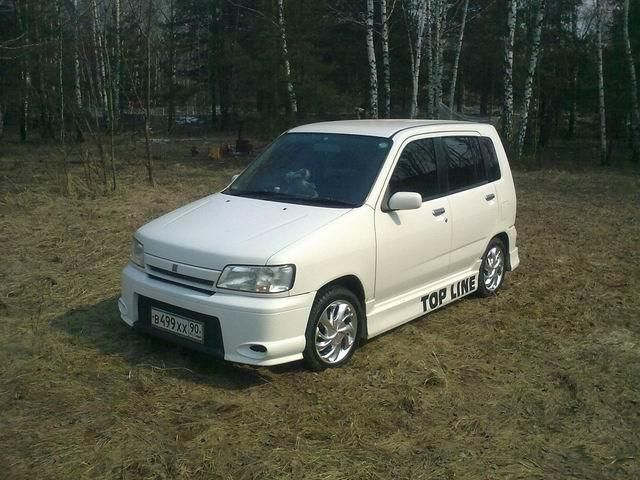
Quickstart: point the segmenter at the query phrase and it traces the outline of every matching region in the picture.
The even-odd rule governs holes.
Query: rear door
[[[441,154],[447,169],[447,191],[449,195],[450,211],[450,219],[452,231],[450,263],[450,273],[454,274],[476,267],[490,238],[495,233],[500,216],[499,201],[494,183],[488,181],[488,166],[485,161],[482,151],[481,137],[474,133],[440,137],[439,145]]]

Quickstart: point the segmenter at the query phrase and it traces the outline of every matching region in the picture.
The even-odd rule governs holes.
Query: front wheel
[[[480,268],[478,294],[483,297],[486,297],[495,294],[501,287],[503,283],[506,270],[506,248],[501,240],[495,238],[490,243],[483,257],[482,263]]]
[[[313,370],[320,370],[342,366],[350,359],[356,348],[360,335],[361,328],[364,318],[361,305],[358,299],[350,290],[336,286],[321,292],[316,299],[312,307],[306,331],[306,345],[303,355],[307,366]]]

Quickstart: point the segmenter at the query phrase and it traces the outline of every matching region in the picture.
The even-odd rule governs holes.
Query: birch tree
[[[411,64],[411,74],[412,84],[410,110],[409,114],[410,118],[415,118],[418,110],[418,99],[420,71],[422,56],[424,33],[427,15],[428,4],[429,0],[419,0],[416,2],[412,2],[407,6],[402,5],[405,10],[405,14],[408,18],[406,23],[414,25],[415,31],[415,39],[412,40],[411,28],[406,28],[409,36],[409,41]],[[407,16],[407,8],[410,11]]]
[[[153,172],[153,163],[151,151],[151,141],[150,137],[151,131],[151,67],[151,29],[153,5],[153,0],[149,0],[147,7],[147,19],[146,30],[143,34],[145,41],[146,64],[145,99],[145,127],[144,125],[147,175],[148,182],[151,186],[155,186],[155,182]]]
[[[504,67],[503,90],[502,125],[502,133],[505,144],[510,145],[512,137],[513,125],[513,55],[517,17],[517,0],[508,0],[507,5],[507,31],[504,44]]]
[[[631,116],[632,120],[631,125],[632,147],[632,162],[637,163],[640,159],[640,109],[638,99],[636,73],[635,65],[631,45],[629,33],[629,0],[624,0],[623,15],[623,32],[625,49],[625,53],[629,70],[629,83],[631,102]]]
[[[75,106],[78,113],[82,110],[82,101],[81,82],[80,77],[81,73],[80,64],[80,45],[79,22],[78,0],[73,0],[73,10],[72,14],[73,20],[73,59],[74,89],[74,94]]]
[[[456,88],[459,64],[463,43],[469,0],[465,0],[462,13],[462,16],[455,57],[452,69],[450,90],[449,95],[449,109],[453,111],[454,107],[455,92]]]
[[[571,68],[571,104],[569,114],[569,120],[568,125],[567,138],[573,139],[575,131],[575,127],[577,110],[578,74],[579,66],[577,56],[579,49],[578,24],[578,4],[576,4],[572,7],[571,16],[571,35],[574,58],[573,57]]]
[[[177,80],[176,63],[176,10],[174,0],[169,0],[168,5],[169,12],[166,18],[168,25],[168,50],[167,54],[168,74],[168,85],[169,83],[168,99],[167,132],[171,132],[175,124],[176,102],[176,84]]]
[[[446,14],[448,4],[446,0],[432,0],[433,36],[432,71],[431,81],[432,83],[432,98],[430,99],[433,109],[432,113],[435,118],[439,118],[439,112],[443,97],[443,88],[442,84],[443,76],[444,35]]]
[[[427,72],[426,79],[427,86],[426,90],[428,93],[426,104],[426,113],[428,118],[434,118],[433,100],[434,96],[433,81],[433,52],[432,29],[433,5],[437,0],[425,0],[426,18],[425,26],[426,30],[425,34],[426,42],[426,61],[427,65],[426,74]]]
[[[374,40],[374,0],[367,0],[366,25],[366,38],[367,54],[369,70],[369,110],[370,118],[378,119],[378,91],[377,68]]]
[[[113,84],[112,99],[115,119],[115,123],[119,124],[120,120],[121,106],[121,102],[122,54],[121,21],[121,0],[114,0],[114,35],[113,74],[112,86]]]
[[[24,51],[20,60],[20,88],[19,126],[20,132],[20,141],[27,142],[29,131],[30,104],[31,84],[30,57],[29,51]],[[28,6],[28,2],[20,2],[16,1],[15,5],[19,27],[26,46],[30,45],[29,13]]]
[[[100,105],[106,107],[107,103],[106,86],[106,75],[103,56],[102,52],[103,48],[102,34],[100,30],[97,4],[96,0],[91,0],[91,30],[93,41],[94,57],[96,72],[96,84],[97,94]]]
[[[389,28],[387,4],[387,0],[381,0],[381,17],[382,39],[383,72],[384,111],[385,118],[390,118],[391,114],[391,75],[390,64],[389,41]]]
[[[529,58],[527,74],[524,87],[524,91],[522,109],[521,125],[517,135],[516,148],[515,147],[516,158],[520,158],[526,136],[529,110],[533,87],[533,83],[537,67],[540,49],[541,36],[545,13],[545,0],[538,0],[536,16]]]
[[[55,0],[55,6],[58,30],[57,35],[58,43],[57,54],[59,105],[60,135],[60,142],[62,150],[63,189],[64,195],[69,195],[70,191],[70,182],[67,162],[67,158],[65,140],[65,104],[63,67],[64,51],[64,39],[63,28],[64,22],[62,14],[62,10],[60,4],[60,0]]]
[[[596,5],[597,51],[598,90],[599,120],[600,148],[600,160],[602,165],[607,164],[607,142],[606,119],[605,93],[604,78],[603,55],[603,37],[604,23],[603,0],[596,0]]]
[[[280,43],[282,59],[283,59],[285,79],[287,90],[290,110],[292,115],[297,116],[298,110],[296,95],[293,83],[291,77],[291,70],[287,42],[286,28],[284,10],[284,0],[278,0],[278,23],[280,34]]]

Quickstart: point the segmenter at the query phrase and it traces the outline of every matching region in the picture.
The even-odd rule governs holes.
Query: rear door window
[[[449,191],[454,192],[470,188],[487,182],[487,177],[484,160],[480,150],[480,145],[478,137],[470,136],[454,136],[450,137],[441,137],[444,159],[448,167],[448,175]]]
[[[501,178],[499,163],[493,142],[489,137],[479,137],[480,144],[482,155],[483,155],[487,172],[487,181],[492,182],[498,180]]]
[[[437,163],[434,139],[420,139],[407,144],[402,153],[396,165],[389,184],[389,197],[397,192],[415,192],[422,195],[423,201],[435,197],[440,193],[438,179]]]

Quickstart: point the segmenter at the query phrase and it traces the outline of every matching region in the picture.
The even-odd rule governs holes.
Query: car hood
[[[135,237],[144,244],[145,253],[180,263],[218,270],[229,264],[247,264],[264,265],[275,253],[347,213],[351,209],[342,209],[284,203],[227,195],[218,193],[185,206],[163,216],[141,227]]]

